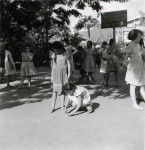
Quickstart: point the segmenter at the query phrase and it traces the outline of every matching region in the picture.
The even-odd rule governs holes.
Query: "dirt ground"
[[[58,100],[57,105],[58,110],[50,114],[52,97],[52,86],[50,82],[50,69],[43,70],[39,70],[38,76],[33,78],[32,83],[32,89],[27,89],[24,85],[24,88],[20,90],[16,89],[19,83],[19,77],[14,78],[17,79],[10,84],[14,87],[7,89],[4,78],[0,84],[0,150],[144,150],[144,137],[145,133],[144,126],[145,113],[144,110],[140,111],[132,108],[131,101],[129,94],[129,86],[125,84],[124,79],[125,73],[120,73],[119,78],[119,87],[114,87],[113,75],[111,78],[111,87],[105,88],[101,85],[102,77],[97,71],[94,76],[96,79],[96,85],[90,85],[80,84],[89,90],[92,99],[94,112],[90,114],[84,111],[80,111],[76,116],[68,117],[60,108],[59,110],[60,104]],[[140,105],[145,108],[145,103],[141,101]]]

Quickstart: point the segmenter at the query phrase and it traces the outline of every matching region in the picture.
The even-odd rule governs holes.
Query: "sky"
[[[103,8],[101,12],[117,11],[118,10],[127,10],[127,19],[128,21],[134,19],[138,17],[140,17],[139,11],[141,11],[145,12],[145,0],[129,0],[129,1],[125,3],[113,2],[107,3],[101,2],[101,6],[103,6]],[[95,11],[94,10],[93,12],[91,8],[86,8],[85,10],[81,11],[83,15],[87,15],[87,16],[91,15],[93,17],[97,17],[97,15]],[[70,16],[71,22],[70,27],[73,28],[76,24],[79,18],[71,17]]]

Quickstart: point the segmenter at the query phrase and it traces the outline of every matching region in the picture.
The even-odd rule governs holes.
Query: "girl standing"
[[[35,75],[36,75],[36,71],[35,67],[33,63],[33,55],[30,51],[29,47],[26,47],[26,48],[22,54],[22,59],[21,72],[21,76],[22,76],[20,84],[19,89],[22,88],[24,80],[26,79],[24,78],[28,78],[28,87],[31,88],[31,77]]]
[[[92,83],[96,82],[95,81],[93,77],[93,73],[95,72],[95,66],[94,59],[95,49],[92,48],[92,42],[90,41],[87,42],[86,57],[85,63],[87,74],[88,72],[88,77],[87,82]]]
[[[62,86],[66,84],[67,82],[68,84],[68,80],[70,76],[70,72],[71,68],[70,62],[65,52],[66,51],[63,44],[61,42],[57,41],[53,43],[52,46],[54,48],[54,52],[53,63],[52,67],[51,80],[53,84],[53,97],[52,108],[51,112],[54,112],[55,108],[56,101],[59,97],[61,100],[61,108],[64,108],[64,103],[65,97],[63,92],[62,91]]]
[[[10,81],[10,77],[16,73],[15,63],[14,63],[11,52],[7,49],[5,51],[5,68],[7,79],[7,87],[10,87],[10,83],[9,85]]]
[[[108,45],[106,41],[105,40],[102,44],[102,47],[100,53],[101,60],[100,73],[104,74],[103,75],[104,80],[103,83],[105,86],[108,86],[106,78],[107,74],[107,47]]]
[[[136,87],[139,86],[140,88],[140,92],[142,96],[144,99],[145,101],[145,62],[144,58],[145,54],[145,50],[143,46],[140,43],[140,41],[142,37],[142,31],[135,29],[134,29],[130,31],[128,35],[128,39],[132,41],[132,42],[129,43],[125,50],[126,54],[125,58],[125,62],[123,63],[127,64],[127,68],[126,77],[125,79],[128,84],[130,84],[130,94],[132,101],[133,107],[137,109],[144,109],[138,105],[136,101],[136,97],[135,92]]]

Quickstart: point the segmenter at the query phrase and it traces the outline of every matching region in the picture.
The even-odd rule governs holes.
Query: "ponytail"
[[[54,57],[54,61],[56,64],[57,55],[55,52]]]

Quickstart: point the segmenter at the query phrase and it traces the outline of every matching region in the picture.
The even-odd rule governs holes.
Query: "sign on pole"
[[[101,16],[101,29],[106,28],[113,28],[113,37],[115,40],[115,29],[116,27],[120,27],[127,26],[127,10],[122,10],[118,11],[115,11],[102,13]]]
[[[127,10],[119,10],[121,11],[106,12],[102,13],[101,16],[101,26],[102,30],[104,28],[109,28],[120,27],[127,26]]]

